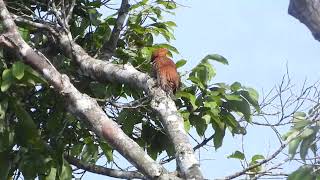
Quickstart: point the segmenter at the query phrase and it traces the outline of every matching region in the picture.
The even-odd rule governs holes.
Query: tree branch
[[[66,155],[63,157],[71,164],[81,169],[94,173],[108,176],[116,178],[129,179],[137,178],[138,179],[146,179],[146,177],[139,173],[135,171],[127,171],[119,170],[108,168],[101,166],[93,164],[88,164],[82,163],[79,159]]]
[[[60,12],[57,8],[54,0],[49,0],[49,4],[51,4],[51,11],[54,15],[55,16],[58,23],[62,28],[66,29],[67,27],[67,25],[63,19],[61,18],[60,13],[63,14],[63,13],[62,9]]]
[[[268,158],[261,161],[260,162],[250,166],[238,172],[224,178],[221,179],[230,180],[245,174],[247,172],[259,166],[268,162],[277,156],[291,141],[288,141],[288,142],[281,145],[279,149],[275,152]]]
[[[307,126],[298,131],[298,133],[294,136],[290,137],[290,135],[286,140],[286,141],[282,143],[280,147],[269,157],[263,160],[258,163],[252,165],[242,170],[224,178],[221,178],[225,180],[230,180],[245,174],[249,171],[264,164],[265,164],[273,159],[279,155],[292,141],[300,137],[302,133],[306,130],[308,126]],[[317,122],[312,122],[315,123]]]
[[[4,33],[0,37],[0,43],[11,48],[22,58],[25,63],[30,65],[36,70],[54,87],[57,92],[65,98],[68,110],[80,120],[86,119],[91,125],[93,130],[98,136],[102,137],[114,148],[134,165],[137,169],[150,178],[154,179],[159,177],[166,172],[164,168],[153,160],[150,156],[148,156],[138,144],[127,136],[118,126],[115,122],[109,119],[96,101],[87,95],[81,93],[75,88],[66,75],[62,75],[52,66],[48,63],[49,61],[46,57],[39,53],[34,51],[21,37],[13,20],[7,9],[3,0],[0,0],[0,19],[3,23]]]
[[[288,13],[299,20],[299,21],[307,26],[312,33],[315,39],[319,41],[320,41],[320,1],[318,0],[290,0],[289,8],[288,9]]]
[[[197,160],[184,128],[184,120],[178,112],[175,104],[173,100],[167,96],[165,92],[161,88],[157,87],[155,81],[148,75],[139,71],[129,64],[119,65],[106,61],[93,58],[86,53],[84,49],[73,41],[70,32],[60,32],[57,37],[59,46],[62,53],[76,62],[79,66],[83,74],[93,79],[103,82],[108,82],[126,84],[132,87],[140,89],[144,91],[152,97],[151,104],[151,108],[157,112],[168,135],[175,148],[177,162],[180,171],[183,176],[188,178],[203,179],[199,164]]]
[[[49,32],[56,37],[59,36],[59,35],[55,29],[48,24],[47,24],[44,22],[36,22],[20,16],[13,14],[11,14],[12,19],[17,23],[20,24],[27,24],[37,28],[42,29]]]
[[[74,42],[70,42],[67,35],[61,35],[59,38],[60,47],[66,56],[72,55],[74,60],[78,63],[83,73],[88,76],[101,82],[109,82],[127,84],[134,88],[138,88],[145,91],[149,95],[152,97],[151,104],[151,108],[157,112],[166,131],[171,141],[174,145],[175,149],[177,162],[181,172],[184,176],[197,179],[203,179],[202,174],[197,160],[184,128],[184,120],[178,112],[174,101],[169,97],[166,94],[161,88],[157,87],[154,80],[148,75],[137,70],[132,66],[128,64],[120,65],[114,64],[110,62],[92,58],[78,45]]]
[[[66,17],[66,23],[68,24],[72,17],[73,10],[75,6],[76,0],[72,0],[72,1],[70,5],[69,10]]]
[[[121,6],[120,7],[118,11],[118,15],[115,26],[114,26],[110,37],[108,41],[105,42],[101,50],[101,56],[100,54],[101,59],[103,59],[107,60],[111,58],[115,52],[118,41],[120,37],[120,33],[122,29],[129,10],[129,5],[128,0],[122,0]]]

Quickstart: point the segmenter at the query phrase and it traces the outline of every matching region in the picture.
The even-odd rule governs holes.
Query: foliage
[[[176,94],[178,98],[177,103],[188,127],[189,127],[189,124],[195,127],[199,136],[203,136],[209,125],[211,125],[215,132],[214,135],[214,146],[217,150],[222,144],[227,127],[232,134],[246,134],[245,128],[241,126],[237,120],[240,117],[249,123],[251,120],[251,107],[255,108],[256,111],[259,111],[258,99],[258,95],[256,91],[250,88],[243,87],[238,81],[230,85],[223,83],[219,83],[209,84],[216,73],[215,70],[209,61],[210,59],[227,64],[227,60],[221,56],[217,55],[208,55],[193,69],[189,75],[188,80],[191,81],[191,85],[187,87],[186,85],[181,91]]]
[[[8,49],[2,49],[1,67],[0,120],[0,177],[12,177],[18,169],[26,179],[71,179],[72,171],[70,164],[62,157],[66,154],[79,158],[81,162],[95,164],[100,157],[106,157],[110,164],[113,160],[113,149],[105,142],[95,136],[87,125],[68,113],[67,108],[62,99],[39,74],[30,67],[22,63]],[[243,86],[240,82],[235,82],[230,85],[223,83],[213,83],[216,72],[211,62],[217,62],[228,65],[228,61],[223,56],[215,54],[211,54],[204,57],[186,76],[187,80],[183,82],[183,86],[176,96],[176,104],[184,119],[186,131],[194,127],[200,137],[203,137],[210,127],[214,130],[213,146],[217,149],[222,146],[224,137],[228,128],[232,135],[241,134],[246,134],[246,129],[240,125],[239,119],[250,123],[252,119],[251,115],[253,111],[259,112],[258,94],[254,89]],[[98,99],[100,104],[105,110],[108,116],[120,124],[124,132],[131,137],[155,159],[165,151],[169,157],[174,155],[173,147],[154,112],[150,110],[149,105],[145,105],[134,108],[123,108],[114,106],[114,102],[144,99],[144,93],[122,84],[108,83],[102,83],[87,78],[77,72],[78,66],[62,54],[58,54],[50,59],[55,67],[61,72],[68,74],[77,88],[82,92]],[[154,2],[142,0],[131,3],[129,17],[117,46],[116,53],[111,62],[121,64],[130,63],[140,71],[150,73],[150,55],[155,48],[162,47],[169,49],[171,53],[179,53],[177,49],[169,44],[174,38],[173,29],[176,25],[174,21],[165,21],[163,14],[168,13],[172,14],[177,5],[171,1],[158,0]],[[116,20],[116,14],[112,9],[108,9],[106,18],[102,17],[101,9],[105,4],[99,0],[77,0],[72,17],[70,28],[72,36],[76,38],[76,42],[92,55],[97,55],[105,41],[109,38]],[[46,1],[18,0],[13,0],[7,3],[11,13],[30,15],[37,22],[46,21],[51,12]],[[19,24],[20,32],[25,40],[34,47],[39,49],[54,46],[54,42],[46,32],[35,29],[27,25]],[[176,62],[178,68],[182,67],[188,60],[180,60]],[[165,43],[159,43],[154,39],[162,39]],[[255,163],[258,159],[254,158],[251,163]],[[241,158],[237,152],[234,157]]]
[[[290,142],[289,145],[288,151],[292,160],[298,153],[301,160],[306,163],[307,160],[317,159],[318,158],[317,149],[318,151],[317,138],[319,134],[320,125],[317,119],[318,114],[319,105],[316,105],[315,107],[309,110],[308,114],[301,112],[296,112],[293,117],[293,125],[289,131],[283,136],[284,139]],[[304,179],[311,179],[320,178],[320,174],[317,169],[317,165],[308,165],[308,164],[300,167],[290,175],[288,179],[294,180],[303,178]]]

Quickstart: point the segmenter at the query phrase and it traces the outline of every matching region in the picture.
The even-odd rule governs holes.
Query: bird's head
[[[166,57],[167,53],[168,55],[168,50],[165,48],[159,48],[153,51],[151,60],[152,62],[155,58],[160,57]]]

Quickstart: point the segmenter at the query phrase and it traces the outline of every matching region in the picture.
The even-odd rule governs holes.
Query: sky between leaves
[[[185,59],[189,62],[180,71],[189,70],[193,67],[206,55],[212,53],[216,53],[222,55],[227,58],[229,62],[229,66],[214,64],[217,71],[217,75],[213,81],[231,83],[238,81],[247,86],[254,87],[262,96],[262,92],[266,93],[278,83],[280,83],[282,77],[286,72],[286,66],[287,64],[292,81],[297,85],[302,84],[305,79],[311,83],[319,79],[320,75],[319,67],[320,63],[318,59],[320,50],[320,42],[316,41],[306,27],[287,13],[289,0],[271,0],[267,1],[251,0],[201,0],[203,1],[192,0],[184,1],[180,0],[179,3],[187,6],[178,8],[175,16],[169,16],[171,20],[175,21],[178,26],[174,32],[176,39],[172,44],[180,51],[180,55],[174,55],[174,60]],[[227,156],[240,149],[240,136],[234,138],[228,134],[224,140],[223,145],[217,152],[212,149],[208,151],[202,150],[201,153],[201,167],[206,178],[210,179],[227,176],[241,169],[240,163],[234,159],[227,159]],[[268,130],[251,126],[248,130],[245,143],[246,147],[246,155],[250,157],[255,154],[261,154],[266,155],[274,151],[277,146],[273,143],[276,137]],[[102,176],[87,173],[83,179],[107,179]],[[289,169],[294,168],[289,165]]]

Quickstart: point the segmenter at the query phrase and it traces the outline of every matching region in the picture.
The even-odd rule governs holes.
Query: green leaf
[[[179,68],[185,65],[187,61],[184,59],[182,59],[176,62],[176,67]]]
[[[206,101],[202,104],[204,104],[204,107],[211,108],[209,109],[213,110],[218,107],[217,102],[211,101]]]
[[[303,120],[305,116],[306,118],[306,113],[302,112],[295,112],[293,116],[299,118],[297,117],[302,117]]]
[[[244,91],[239,91],[239,92],[243,98],[244,97],[256,110],[257,111],[259,112],[260,111],[260,107],[258,102],[259,98],[259,95],[258,94],[254,89],[250,88],[245,88],[248,90]]]
[[[141,1],[140,1],[137,3],[130,6],[130,11],[131,11],[142,6],[147,5],[145,4],[149,1],[147,0],[143,0]]]
[[[145,46],[152,46],[153,42],[154,42],[153,35],[151,33],[147,33],[144,38]]]
[[[316,133],[314,129],[309,128],[305,128],[307,129],[304,129],[300,136],[302,137],[300,138],[304,138],[308,137],[313,134]]]
[[[173,21],[166,21],[165,23],[169,28],[176,27],[177,27],[177,24]]]
[[[151,157],[152,159],[156,160],[158,156],[158,151],[156,149],[152,148],[147,148],[147,152]]]
[[[171,51],[176,53],[179,54],[179,51],[177,50],[178,49],[173,46],[172,45],[163,43],[164,44],[155,44],[154,47],[157,48],[166,48]]]
[[[300,147],[300,156],[303,161],[305,161],[306,156],[308,152],[308,149],[312,146],[310,145],[314,142],[315,136],[316,135],[312,135],[314,136],[308,137],[302,140]]]
[[[310,123],[306,118],[306,114],[303,112],[296,112],[295,114],[294,112],[293,118],[294,128],[297,129],[301,129],[306,126]]]
[[[29,41],[30,37],[30,33],[28,29],[20,27],[18,29],[21,36],[25,41]]]
[[[231,100],[227,101],[227,108],[228,108],[237,112],[238,112],[242,113],[244,117],[247,122],[251,122],[251,112],[250,107],[247,101],[243,99],[242,101],[237,101]]]
[[[12,74],[19,80],[21,80],[22,79],[24,75],[24,71],[25,67],[23,63],[21,61],[17,61],[19,62],[14,63],[12,67]]]
[[[259,95],[257,91],[255,89],[251,88],[247,88],[245,89],[249,92],[249,96],[255,101],[258,101],[259,99]]]
[[[72,169],[69,163],[63,158],[63,164],[61,168],[61,172],[59,177],[60,177],[61,180],[65,180],[72,179]]]
[[[33,85],[35,85],[37,83],[46,84],[46,80],[40,75],[29,66],[25,65],[24,74],[23,79],[22,77],[22,81],[28,82],[29,83]]]
[[[0,152],[0,177],[4,179],[11,179],[7,176],[9,176],[9,174],[11,166],[12,161],[9,158],[8,154],[5,152]]]
[[[215,129],[214,140],[214,146],[216,150],[220,147],[222,146],[222,144],[225,133],[223,130],[217,129],[216,131]]]
[[[190,121],[188,120],[184,120],[184,128],[186,132],[189,132],[190,128]]]
[[[3,132],[5,128],[4,125],[5,127],[5,123],[4,121],[6,113],[8,106],[8,100],[7,98],[3,98],[0,102],[0,133],[2,133]]]
[[[216,72],[212,65],[207,61],[209,60],[205,60],[200,62],[196,67],[192,69],[192,71],[189,75],[189,80],[190,80],[199,86],[203,89],[206,89],[201,87],[202,86],[206,86],[211,79],[216,75]]]
[[[235,152],[227,157],[228,158],[232,158],[237,159],[244,160],[245,156],[242,152],[238,151],[235,151]]]
[[[199,136],[203,136],[207,128],[207,125],[206,120],[205,120],[201,118],[200,120],[200,118],[196,120],[194,125]]]
[[[14,81],[14,80],[11,69],[5,69],[2,74],[2,80],[1,87],[1,91],[4,92],[8,90]]]
[[[91,25],[98,26],[100,22],[99,17],[102,15],[95,9],[88,9],[87,11],[89,15],[90,22],[93,24]]]
[[[193,76],[189,76],[188,80],[192,81],[192,82],[200,88],[202,89],[206,89],[204,85],[201,80],[197,77]]]
[[[251,159],[251,161],[254,161],[266,159],[265,158],[263,155],[256,154],[258,155],[254,155]]]
[[[106,95],[107,97],[114,96],[114,97],[121,96],[122,93],[123,95],[123,86],[118,84],[110,84],[106,86]]]
[[[189,120],[190,112],[186,110],[182,110],[184,111],[180,111],[180,113],[184,120]]]
[[[12,81],[2,81],[1,86],[1,91],[4,92],[8,90],[12,84]]]
[[[156,1],[160,4],[161,4],[166,8],[171,10],[176,8],[177,7],[175,2],[173,1],[165,1],[160,0]]]
[[[13,99],[9,101],[9,107],[12,108],[18,119],[18,124],[15,130],[16,136],[19,143],[23,146],[27,146],[31,144],[39,146],[40,145],[39,136],[36,124],[35,123],[31,116],[24,108],[19,101]]]
[[[216,74],[216,72],[212,65],[207,61],[204,61],[198,65],[199,69],[198,73],[197,71],[198,76],[200,79],[201,81],[202,79],[203,84],[207,84]]]
[[[95,163],[97,159],[98,153],[98,149],[97,145],[92,142],[91,141],[93,140],[90,140],[90,142],[86,144],[85,145],[81,155],[81,159],[84,163],[85,162]]]
[[[293,121],[294,123],[294,125],[295,126],[291,127],[297,130],[303,129],[305,127],[312,123],[311,121],[304,119],[299,118],[299,119],[298,121],[295,117]]]
[[[238,95],[227,95],[229,94],[225,95],[226,99],[228,100],[241,101],[242,101],[242,98]]]
[[[314,156],[318,156],[317,155],[318,146],[314,143],[313,142],[310,146],[311,151],[312,151]]]
[[[104,142],[100,142],[100,148],[103,150],[104,154],[106,157],[108,161],[108,162],[112,162],[113,160],[113,150],[108,144]]]
[[[306,166],[301,166],[300,168],[289,175],[288,180],[314,180],[315,178],[316,177],[312,174],[313,168],[311,166],[305,165]]]
[[[167,27],[165,23],[159,22],[154,23],[149,25],[152,26],[160,28],[167,30]]]
[[[232,91],[236,91],[240,89],[241,88],[241,84],[238,82],[234,82],[230,87]]]
[[[117,120],[120,122],[123,122],[123,124],[122,128],[125,133],[129,135],[131,135],[133,131],[134,126],[138,121],[140,118],[137,117],[131,110],[125,109],[120,112],[118,118],[117,116]]]
[[[293,140],[289,143],[289,153],[291,156],[292,159],[295,155],[298,147],[301,141],[301,140],[302,139],[298,138]]]
[[[176,97],[177,95],[177,98],[183,97],[187,99],[188,99],[188,100],[191,104],[193,107],[193,109],[197,109],[196,100],[195,94],[194,96],[193,94],[186,92],[182,91],[178,91],[180,92],[177,92]]]
[[[14,131],[12,131],[4,130],[4,131],[0,133],[0,152],[4,152],[8,150],[12,149],[12,148],[15,144],[15,135]]]
[[[211,116],[207,114],[201,117],[203,118],[201,119],[205,120],[205,123],[208,124],[211,122]]]
[[[79,156],[82,151],[84,144],[82,143],[78,143],[76,144],[73,146],[72,146],[71,150],[71,154],[69,155],[73,156],[77,156],[75,157]]]
[[[106,95],[106,86],[103,84],[96,82],[91,82],[89,85],[89,86],[95,97],[100,98],[104,98]]]
[[[222,146],[223,139],[225,135],[225,128],[226,128],[225,124],[218,119],[214,118],[214,121],[212,122],[212,126],[215,131],[214,136],[214,146],[216,150],[220,147]]]
[[[289,141],[292,139],[296,138],[299,133],[300,132],[295,129],[291,129],[291,130],[283,135],[282,136],[283,139]]]
[[[227,59],[220,55],[216,54],[209,54],[211,55],[207,55],[204,59],[203,57],[202,61],[210,60],[214,60],[223,64],[228,65],[228,63]]]
[[[50,173],[46,175],[43,179],[46,180],[56,180],[57,170],[57,168],[53,166],[50,168]]]
[[[242,134],[243,133],[241,127],[240,129],[240,125],[236,119],[231,113],[227,112],[223,112],[221,115],[222,117],[225,121],[225,122],[228,126],[228,127],[232,129],[232,133],[238,134]]]
[[[220,87],[220,89],[228,89],[231,87],[225,83],[216,83],[214,84]]]

